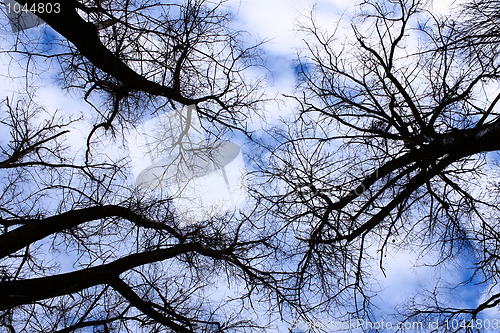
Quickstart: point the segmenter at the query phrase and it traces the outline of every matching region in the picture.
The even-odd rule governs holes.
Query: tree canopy
[[[356,14],[327,29],[319,24],[314,12],[299,24],[304,46],[298,53],[294,94],[269,99],[264,91],[271,83],[256,68],[265,67],[262,44],[249,44],[245,32],[232,29],[232,15],[225,1],[26,1],[18,0],[19,10],[32,11],[44,25],[3,37],[1,59],[12,62],[5,82],[25,83],[4,89],[1,109],[0,194],[0,326],[10,332],[178,332],[335,331],[333,324],[355,322],[352,332],[374,330],[361,322],[420,322],[424,331],[445,332],[465,331],[478,332],[494,327],[500,301],[498,259],[500,255],[498,166],[493,154],[500,149],[500,119],[498,110],[500,2],[477,0],[457,8],[452,17],[434,14],[430,3],[414,0],[370,0],[359,3]],[[196,182],[216,173],[221,181],[208,196],[231,189],[235,181],[226,167],[239,157],[239,145],[226,143],[239,137],[248,173],[241,188],[246,192],[246,202],[235,209],[211,212],[205,219],[189,222],[164,176],[169,166],[187,165]],[[162,187],[143,187],[131,170],[132,133],[146,133],[148,119],[170,119],[179,114],[178,137],[160,136],[158,145],[145,135],[143,144],[160,156],[146,174]],[[407,286],[397,310],[385,304],[384,282],[392,273],[388,266],[409,261],[428,275],[420,286]],[[48,79],[76,102],[72,109],[57,111],[38,91]],[[263,118],[281,97],[295,108],[285,120],[251,131],[252,120]],[[177,184],[179,191],[192,185],[191,180]],[[464,287],[475,296],[460,299]],[[216,156],[221,146],[230,155]],[[169,140],[169,150],[162,150],[161,143]]]

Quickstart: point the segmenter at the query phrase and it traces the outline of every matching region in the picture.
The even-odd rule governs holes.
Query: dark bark
[[[133,268],[150,263],[165,260],[185,253],[204,250],[199,244],[190,243],[177,245],[167,249],[163,249],[147,252],[133,254],[116,260],[110,263],[73,272],[33,279],[13,281],[0,282],[0,298],[2,301],[0,305],[0,310],[9,309],[24,304],[28,304],[45,299],[73,293],[77,292],[90,287],[102,284],[108,284],[116,279],[122,273]]]
[[[176,322],[173,319],[163,315],[155,310],[150,303],[145,301],[130,288],[131,287],[121,279],[118,278],[111,280],[110,285],[134,306],[138,309],[143,313],[156,321],[166,326],[171,328],[177,332],[184,333],[194,332],[191,328],[187,328]]]
[[[104,72],[110,74],[124,85],[124,90],[136,90],[146,92],[158,96],[162,96],[172,100],[186,105],[195,104],[212,99],[216,99],[216,96],[210,96],[193,99],[184,97],[181,92],[178,86],[175,88],[161,85],[147,79],[133,70],[111,51],[104,46],[99,37],[97,28],[90,22],[86,22],[77,12],[77,8],[86,11],[90,11],[85,6],[73,0],[61,1],[33,1],[19,0],[20,4],[29,6],[39,3],[58,3],[62,6],[60,13],[34,13],[39,17],[76,47],[82,55],[90,61],[95,66]]]
[[[173,228],[167,225],[149,220],[127,208],[113,205],[84,208],[63,213],[48,218],[31,220],[19,220],[18,223],[26,224],[4,234],[0,235],[0,259],[50,235],[78,226],[79,224],[109,217],[119,217],[130,221],[141,227],[166,231],[179,240],[183,241],[182,235]],[[11,224],[15,222],[12,220],[7,221]]]

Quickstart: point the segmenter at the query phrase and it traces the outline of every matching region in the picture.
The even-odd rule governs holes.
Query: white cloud
[[[343,12],[353,7],[354,1],[349,2],[334,0],[323,0],[318,2],[299,0],[275,0],[271,1],[267,0],[247,0],[241,2],[239,6],[235,8],[236,12],[236,23],[240,29],[243,29],[251,33],[254,38],[269,40],[264,47],[272,53],[294,55],[294,50],[302,46],[302,42],[301,37],[297,30],[299,22],[303,21],[304,17],[309,15],[313,6],[317,9],[317,17],[321,23],[331,23],[335,24]]]

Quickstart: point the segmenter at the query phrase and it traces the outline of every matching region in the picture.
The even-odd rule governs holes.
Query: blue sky
[[[485,298],[482,294],[486,289],[486,285],[476,285],[480,278],[476,277],[471,284],[464,286],[457,285],[471,276],[473,259],[470,254],[465,254],[460,258],[456,258],[456,264],[440,270],[437,276],[435,270],[422,264],[437,261],[436,253],[431,253],[425,258],[420,258],[415,250],[409,249],[396,249],[384,259],[385,278],[377,267],[373,268],[377,281],[378,287],[381,291],[375,299],[375,303],[380,307],[380,319],[384,319],[383,313],[395,313],[398,308],[407,304],[409,296],[421,293],[424,289],[431,290],[438,281],[447,287],[454,287],[446,297],[457,297],[453,302],[456,306],[475,307]],[[263,46],[266,53],[267,66],[271,72],[274,88],[279,92],[292,92],[296,81],[296,74],[295,61],[300,48],[303,35],[297,31],[297,23],[303,22],[311,4],[305,1],[273,1],[269,9],[267,5],[270,1],[243,1],[239,8],[236,25],[242,24],[244,30],[250,31],[251,35],[270,41]],[[316,15],[321,27],[333,27],[342,14],[346,16],[355,11],[354,2],[340,1],[319,1],[316,6]],[[435,1],[431,3],[432,12],[436,14],[449,14],[452,8],[458,5],[459,1],[450,0],[448,1]],[[276,116],[285,114],[293,109],[293,105],[287,100],[273,111]]]
[[[250,41],[268,40],[263,46],[264,56],[269,73],[271,85],[267,87],[269,96],[280,96],[280,94],[292,94],[296,83],[296,58],[302,43],[303,36],[297,29],[298,23],[304,21],[305,17],[312,5],[311,1],[291,0],[247,0],[239,2],[235,1],[227,3],[235,13],[235,20],[231,23],[235,28],[248,31]],[[433,271],[427,267],[414,267],[419,259],[414,251],[400,249],[390,254],[385,262],[386,278],[373,267],[381,291],[377,303],[389,312],[404,302],[409,292],[417,293],[424,287],[431,287],[437,281]],[[46,105],[48,109],[60,109],[63,113],[78,116],[92,111],[88,106],[82,103],[78,96],[68,96],[57,86],[54,76],[56,72],[52,70],[37,76],[37,98]],[[11,96],[13,91],[22,89],[25,82],[23,60],[13,63],[5,53],[0,58],[0,87],[1,98]],[[337,0],[332,1],[322,0],[316,3],[316,13],[319,24],[325,28],[334,27],[343,14],[347,16],[355,10],[353,2]],[[268,104],[266,114],[271,124],[279,118],[292,115],[295,107],[290,100],[283,98],[281,102]],[[467,268],[461,269],[467,262],[466,257],[460,259],[457,270],[441,271],[439,278],[452,284],[456,284],[470,275],[471,271]],[[50,53],[51,43],[55,35],[51,29],[42,25],[25,33],[32,37],[41,34],[41,51]],[[477,305],[485,286],[467,287],[460,287],[465,303],[472,307]],[[89,127],[92,117],[86,117],[80,127],[75,127],[70,140],[75,147],[81,146],[84,135]],[[0,31],[5,37],[1,38],[0,45],[6,45],[14,41],[17,35],[10,33],[5,17],[1,17],[2,27]],[[445,14],[448,10],[446,2],[433,3],[435,11]],[[268,125],[255,119],[254,130]],[[285,321],[278,324],[279,330],[285,332],[288,325]],[[64,262],[64,270],[70,270],[72,265],[61,258]],[[491,157],[498,161],[498,153]],[[239,136],[240,143],[244,143],[244,139]],[[432,254],[428,259],[435,259]],[[284,318],[290,321],[294,318]]]

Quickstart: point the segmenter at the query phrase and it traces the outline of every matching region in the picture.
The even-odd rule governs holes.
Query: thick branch
[[[413,161],[417,161],[423,158],[428,160],[433,158],[437,159],[441,157],[445,156],[439,163],[428,171],[424,171],[415,176],[408,184],[403,191],[396,196],[392,201],[366,222],[356,229],[348,234],[324,241],[314,239],[312,236],[310,240],[313,243],[328,243],[337,242],[343,240],[351,241],[363,234],[371,230],[380,223],[388,216],[393,209],[407,198],[416,190],[438,174],[451,164],[466,156],[471,156],[480,152],[500,150],[500,118],[491,124],[482,126],[480,128],[468,129],[442,135],[429,145],[416,151],[413,151],[397,159],[390,161],[370,175],[355,189],[335,203],[330,203],[327,211],[330,213],[334,210],[338,210],[344,207],[356,197],[360,195],[379,179],[390,172],[409,164]]]
[[[9,309],[19,305],[32,303],[41,300],[77,292],[90,287],[102,284],[107,284],[114,280],[122,273],[133,268],[150,263],[165,260],[187,252],[198,251],[204,251],[200,244],[193,243],[188,244],[179,244],[167,249],[163,249],[147,252],[134,254],[118,259],[114,262],[73,272],[51,276],[26,280],[10,281],[0,283],[0,298],[2,301],[0,305],[0,310]]]
[[[99,206],[70,211],[44,219],[35,220],[19,221],[27,225],[19,227],[0,236],[0,259],[52,234],[73,228],[82,223],[109,217],[120,217],[128,220],[141,227],[165,230],[182,242],[184,238],[174,229],[167,225],[146,219],[128,208],[114,205]]]
[[[161,85],[147,79],[133,70],[126,64],[115,54],[105,47],[100,40],[97,29],[93,23],[86,22],[76,11],[77,8],[82,8],[83,5],[74,0],[58,1],[34,1],[18,0],[21,5],[27,4],[29,9],[32,4],[45,3],[60,4],[60,13],[36,13],[36,15],[42,19],[50,26],[74,45],[84,57],[85,57],[95,66],[106,73],[111,75],[130,89],[140,90],[158,96],[163,96],[186,105],[195,104],[212,98],[209,97],[195,99],[185,98],[178,89]]]
[[[188,329],[169,318],[156,311],[149,302],[145,301],[135,293],[129,285],[119,278],[116,278],[111,281],[110,285],[126,299],[135,307],[143,313],[158,322],[162,324],[175,330],[176,332],[185,333],[194,332],[190,329]]]

